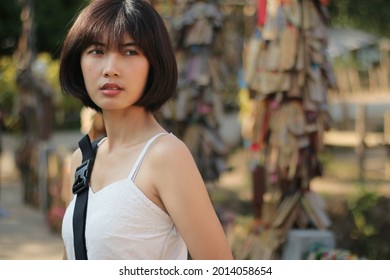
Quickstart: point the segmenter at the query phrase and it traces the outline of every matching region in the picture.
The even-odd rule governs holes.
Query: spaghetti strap
[[[140,154],[137,159],[132,169],[129,174],[128,178],[130,178],[133,182],[141,166],[143,160],[149,148],[153,143],[159,136],[168,134],[170,134],[166,132],[162,132],[154,136],[150,139],[148,140]]]

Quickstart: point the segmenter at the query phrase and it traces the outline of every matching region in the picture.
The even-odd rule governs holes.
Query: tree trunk
[[[43,77],[34,75],[32,66],[35,58],[35,42],[34,13],[34,4],[33,0],[21,0],[20,3],[22,7],[21,12],[22,30],[14,57],[17,63],[16,83],[18,90],[17,111],[19,115],[20,130],[22,138],[16,156],[16,162],[21,174],[24,192],[23,197],[24,202],[38,206],[39,202],[38,179],[39,157],[39,153],[38,149],[40,142],[49,140],[51,134],[52,106],[52,89],[46,82]]]

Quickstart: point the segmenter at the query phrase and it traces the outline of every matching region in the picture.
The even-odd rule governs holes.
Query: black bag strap
[[[74,209],[73,220],[74,251],[76,260],[87,260],[87,253],[85,237],[85,225],[87,210],[89,187],[89,183],[97,149],[98,140],[91,142],[87,133],[79,142],[79,146],[81,150],[83,158],[82,159],[82,163],[76,170],[75,175],[75,179],[72,190],[75,195],[77,195]]]

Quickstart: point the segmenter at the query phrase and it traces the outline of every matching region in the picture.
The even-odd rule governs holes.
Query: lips
[[[103,94],[109,96],[117,95],[118,94],[123,91],[123,88],[119,85],[115,83],[106,83],[100,88]]]

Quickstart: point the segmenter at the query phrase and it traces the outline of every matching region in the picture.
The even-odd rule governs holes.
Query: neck
[[[126,147],[138,144],[148,139],[157,133],[164,131],[162,127],[157,122],[152,113],[146,112],[143,108],[137,107],[130,110],[122,112],[114,111],[116,112],[106,111],[103,112],[103,117],[106,129],[109,149],[114,149],[117,147]]]

